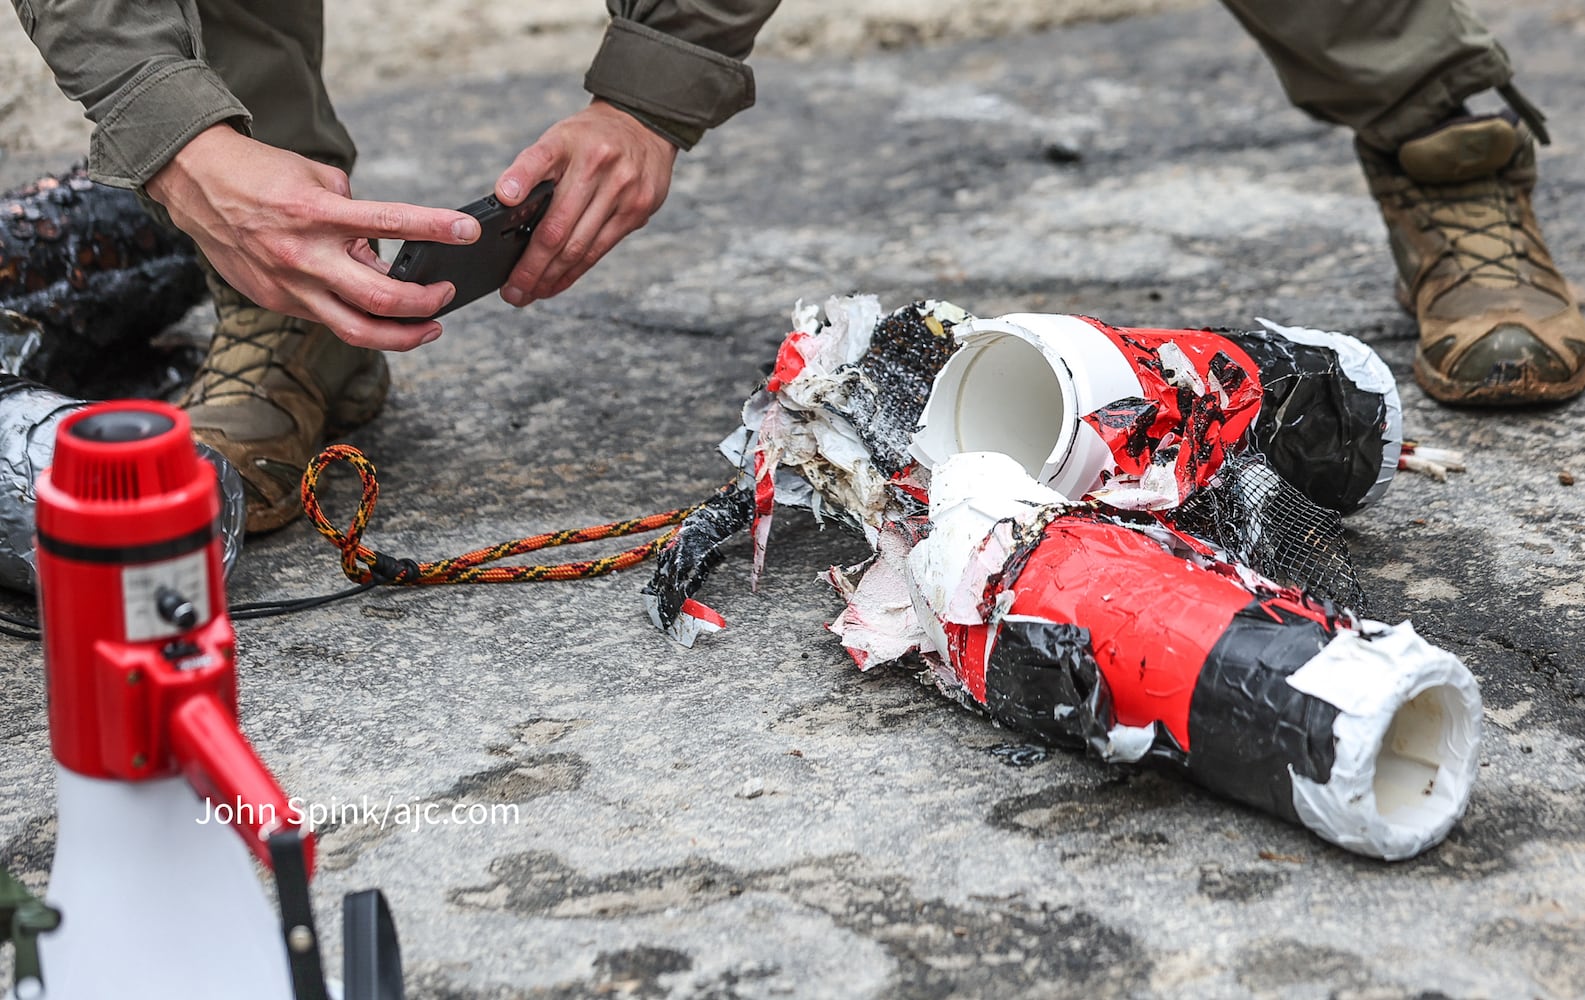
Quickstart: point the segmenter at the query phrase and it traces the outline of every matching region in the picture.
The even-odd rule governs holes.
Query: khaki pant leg
[[[1348,126],[1367,144],[1387,150],[1457,113],[1463,101],[1473,94],[1508,85],[1513,73],[1507,53],[1461,0],[1223,0],[1224,4],[1262,46],[1293,104],[1318,119]]]
[[[241,0],[197,0],[206,59],[253,116],[252,133],[260,141],[350,171],[356,155],[354,143],[335,113],[321,75],[324,29],[322,0],[271,0],[257,4]]]

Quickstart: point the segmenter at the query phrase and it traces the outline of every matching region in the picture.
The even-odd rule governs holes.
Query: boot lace
[[[1520,264],[1532,258],[1525,247],[1527,242],[1539,242],[1538,234],[1531,232],[1520,206],[1509,186],[1500,179],[1495,179],[1451,191],[1429,192],[1417,185],[1411,185],[1405,193],[1406,203],[1420,218],[1423,231],[1440,231],[1449,241],[1441,256],[1453,259],[1458,275],[1455,286],[1466,282],[1488,287],[1514,287],[1525,283]]]
[[[280,367],[277,357],[291,337],[300,333],[288,319],[284,325],[259,325],[252,328],[217,330],[207,356],[193,378],[190,402],[194,404],[229,396],[243,396],[269,398],[261,383],[271,369]],[[239,365],[231,364],[227,361],[245,352],[251,359]],[[233,313],[221,326],[241,326]]]

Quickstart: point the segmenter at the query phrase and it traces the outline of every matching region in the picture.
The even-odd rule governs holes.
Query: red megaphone
[[[185,412],[151,400],[96,404],[68,417],[60,426],[53,464],[37,479],[37,557],[52,748],[60,765],[84,777],[136,782],[184,774],[196,791],[229,817],[253,854],[268,865],[267,837],[281,828],[298,826],[299,816],[238,727],[234,633],[226,611],[214,468],[198,458]]]

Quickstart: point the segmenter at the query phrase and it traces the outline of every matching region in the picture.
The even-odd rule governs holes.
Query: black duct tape
[[[751,523],[754,508],[752,489],[745,487],[721,491],[714,495],[682,522],[676,535],[659,554],[654,575],[640,592],[656,597],[662,629],[670,628],[676,621],[684,602],[700,589],[712,569],[723,560],[719,547]]]
[[[1200,673],[1190,704],[1188,770],[1196,782],[1228,797],[1299,823],[1293,804],[1290,771],[1323,784],[1329,779],[1334,759],[1333,728],[1338,709],[1287,684],[1287,678],[1330,643],[1333,633],[1320,623],[1256,601],[1238,612],[1213,648]]]
[[[1089,630],[1072,624],[1015,618],[1002,620],[986,669],[986,711],[995,722],[1020,735],[1054,746],[1087,751],[1103,759],[1114,759],[1111,732],[1117,722],[1110,689],[1094,658]],[[1157,722],[1147,756],[1182,765],[1187,757],[1165,727]]]
[[[1115,717],[1110,691],[1092,654],[1088,630],[1071,624],[1017,619],[1002,621],[986,670],[986,709],[993,720],[1012,731],[1056,746],[1104,752]]]
[[[1268,330],[1241,332],[1217,331],[1247,352],[1259,370],[1265,397],[1252,432],[1253,445],[1284,478],[1317,504],[1347,514],[1361,507],[1382,473],[1387,445],[1388,408],[1384,395],[1359,386],[1344,369],[1336,350],[1297,341]]]

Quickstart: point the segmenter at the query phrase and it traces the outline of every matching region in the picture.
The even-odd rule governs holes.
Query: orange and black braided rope
[[[501,543],[430,563],[395,559],[361,544],[379,493],[375,467],[357,448],[345,444],[327,447],[308,464],[301,483],[301,498],[304,510],[318,531],[340,550],[343,573],[355,583],[383,582],[408,586],[472,583],[539,582],[584,579],[625,570],[644,562],[665,547],[676,534],[676,528],[662,536],[621,552],[592,559],[545,565],[488,566],[484,564],[540,550],[644,533],[679,524],[697,505],[590,527],[555,531]],[[360,477],[363,491],[349,528],[343,533],[328,521],[316,496],[321,476],[329,465],[339,460],[350,464]]]

